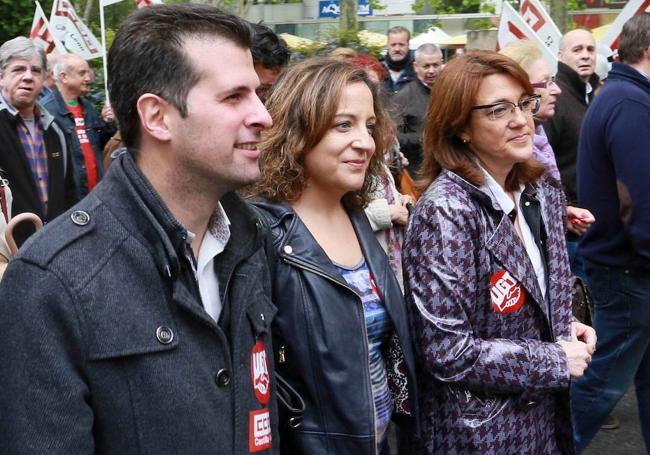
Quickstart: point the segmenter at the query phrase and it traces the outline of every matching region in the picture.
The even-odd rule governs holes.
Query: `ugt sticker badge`
[[[513,313],[520,309],[525,299],[525,290],[506,270],[502,270],[492,275],[490,281],[490,289],[492,306],[495,311],[499,313],[506,314]]]
[[[267,356],[264,343],[260,340],[253,346],[251,357],[251,368],[252,382],[255,394],[259,402],[264,405],[268,403],[270,398],[270,378],[267,360]]]
[[[272,446],[272,434],[269,410],[265,408],[259,410],[250,412],[249,435],[249,450],[251,453],[258,452],[268,449]]]

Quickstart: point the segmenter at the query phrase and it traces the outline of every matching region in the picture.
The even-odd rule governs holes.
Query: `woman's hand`
[[[563,349],[567,356],[569,367],[570,375],[573,380],[581,377],[591,361],[592,355],[595,350],[596,337],[595,332],[592,328],[575,321],[572,325],[572,341],[558,341],[558,343]]]
[[[395,224],[402,225],[406,225],[408,221],[409,212],[405,205],[399,204],[389,204],[388,207],[390,215],[391,221]]]
[[[570,375],[572,379],[580,378],[583,374],[591,360],[591,356],[588,351],[587,344],[577,340],[572,342],[564,341],[560,341],[558,342],[567,355]]]
[[[595,222],[595,218],[592,213],[588,210],[572,206],[567,206],[567,226],[568,230],[578,235],[581,235]]]
[[[413,204],[414,202],[414,200],[412,196],[410,195],[401,194],[399,195],[400,197],[401,205],[405,207],[408,205],[406,204]]]
[[[595,351],[597,338],[595,330],[591,327],[575,320],[572,324],[572,338],[583,342],[587,345],[588,351],[592,356]]]

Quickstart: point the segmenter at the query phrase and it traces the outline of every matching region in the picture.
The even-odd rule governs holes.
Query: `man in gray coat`
[[[233,191],[258,179],[259,133],[272,122],[254,91],[259,83],[250,54],[251,32],[247,22],[207,5],[158,5],[137,11],[122,23],[108,56],[111,99],[128,152],[115,161],[109,173],[85,199],[33,237],[8,268],[0,288],[0,329],[6,338],[0,347],[3,369],[0,391],[0,447],[5,454],[213,454],[278,453],[277,411],[272,391],[275,378],[269,326],[276,311],[269,299],[269,275],[264,257],[265,232],[251,210]]]

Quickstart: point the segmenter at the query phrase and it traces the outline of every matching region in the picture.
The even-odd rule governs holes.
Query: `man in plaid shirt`
[[[12,213],[34,212],[46,223],[74,204],[77,198],[71,161],[68,157],[69,146],[62,131],[54,121],[53,116],[37,104],[36,100],[41,90],[47,66],[44,50],[23,37],[18,37],[4,43],[0,48],[0,85],[2,89],[0,98],[0,171],[11,187],[13,195]],[[20,225],[14,235],[20,246],[32,232],[32,226]]]

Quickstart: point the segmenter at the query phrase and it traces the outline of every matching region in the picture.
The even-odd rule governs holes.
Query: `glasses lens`
[[[538,111],[540,102],[540,97],[530,97],[521,101],[519,105],[520,108],[523,113],[531,114],[530,113],[534,114]]]
[[[502,103],[495,106],[489,111],[489,115],[494,119],[499,119],[504,117],[507,113],[513,109],[512,105],[509,103]]]

